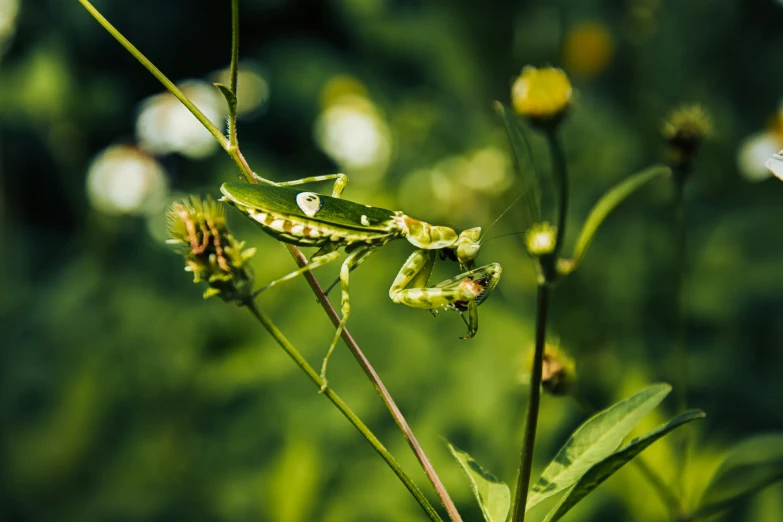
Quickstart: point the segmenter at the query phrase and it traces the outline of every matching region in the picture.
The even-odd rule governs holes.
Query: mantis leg
[[[294,278],[304,273],[305,272],[326,264],[337,259],[340,254],[338,251],[333,251],[322,255],[313,257],[307,265],[267,284],[258,290],[254,292],[253,297],[255,297],[262,292],[280,283]]]
[[[478,305],[483,302],[496,285],[502,270],[499,265],[495,263],[469,271],[442,282],[434,287],[425,287],[434,262],[434,252],[430,251],[417,250],[408,259],[398,274],[390,290],[389,295],[393,302],[416,308],[435,310],[439,308],[446,308],[455,310],[462,314],[468,311],[468,318],[462,315],[469,332],[461,339],[467,339],[474,336],[478,328]]]
[[[320,392],[322,393],[327,387],[328,382],[326,376],[327,364],[338,342],[350,314],[349,276],[351,269],[361,263],[375,248],[368,246],[363,246],[353,251],[344,262],[341,267],[340,276],[340,280],[342,289],[341,310],[341,319],[332,342],[326,355],[323,361],[320,376],[323,382]]]
[[[302,178],[302,179],[276,183],[277,186],[284,187],[295,186],[304,184],[320,182],[334,179],[335,181],[333,185],[332,197],[339,198],[347,184],[348,180],[348,176],[344,174],[340,173],[338,174],[333,174]],[[254,178],[261,180],[261,179],[258,175],[254,173]]]

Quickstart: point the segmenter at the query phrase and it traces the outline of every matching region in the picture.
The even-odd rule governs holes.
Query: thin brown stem
[[[342,338],[361,367],[370,380],[395,421],[431,482],[453,522],[462,521],[461,517],[447,491],[409,425],[379,376],[346,327],[342,333]],[[304,275],[327,315],[336,327],[341,319],[311,271],[306,271]],[[307,264],[307,260],[301,252],[292,245],[286,245],[297,263],[301,268]]]

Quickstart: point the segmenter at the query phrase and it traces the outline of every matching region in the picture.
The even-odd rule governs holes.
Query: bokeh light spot
[[[89,200],[93,207],[100,212],[111,215],[127,214],[138,215],[147,215],[159,211],[165,203],[168,186],[164,170],[156,160],[144,152],[134,147],[126,145],[115,145],[107,148],[95,157],[88,171],[86,186]]]
[[[139,146],[144,150],[155,155],[174,153],[180,153],[192,159],[201,159],[213,153],[218,147],[217,141],[176,97],[166,91],[142,101],[136,123],[136,133]],[[224,128],[227,111],[226,103],[219,91],[213,85],[197,80],[189,80],[178,86],[182,91],[207,117],[211,122],[220,128]]]

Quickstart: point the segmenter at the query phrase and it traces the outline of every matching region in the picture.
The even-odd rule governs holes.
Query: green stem
[[[342,400],[333,390],[327,388],[323,393],[373,447],[379,455],[383,458],[425,511],[431,520],[437,522],[443,522],[439,515],[423,494],[408,476],[389,452],[371,431]],[[260,311],[251,299],[243,303],[291,358],[320,390],[323,383],[318,374],[307,362],[270,319]]]
[[[558,209],[557,230],[555,248],[553,255],[554,259],[558,259],[563,246],[565,236],[569,196],[569,188],[566,165],[562,148],[556,129],[551,129],[546,133],[547,139],[552,157],[554,174],[559,184],[559,194],[560,198]]]
[[[228,147],[228,140],[222,133],[179,89],[109,22],[100,13],[88,0],[78,0],[84,7],[103,28],[108,32],[155,77],[184,105],[213,136],[220,144],[224,149]]]
[[[531,378],[528,407],[521,456],[520,467],[516,489],[513,509],[512,522],[523,522],[525,517],[526,505],[531,473],[540,401],[543,359],[549,303],[549,286],[545,282],[538,285],[535,339],[535,349],[531,372]]]
[[[238,146],[233,146],[220,131],[186,96],[86,0],[79,0],[91,15],[128,51],[192,112],[202,124],[216,139],[234,161],[249,183],[277,184],[273,181],[258,177],[253,172]],[[439,496],[452,521],[461,522],[461,518],[453,502],[407,422],[386,388],[350,333],[348,329],[344,327],[342,334],[343,339],[375,387],[416,456]],[[312,272],[308,271],[303,275],[335,327],[340,322],[340,318]],[[232,64],[236,63],[235,57],[238,47],[238,9],[237,0],[232,0]],[[308,262],[299,249],[292,245],[285,244],[291,255],[301,268]],[[232,82],[234,77],[232,67]]]
[[[688,399],[687,393],[688,379],[685,319],[686,255],[686,239],[684,198],[685,176],[675,172],[675,202],[674,200],[676,247],[676,297],[676,327],[675,350],[677,411],[681,413],[687,409]],[[688,428],[681,430],[677,447],[678,475],[678,485],[681,497],[685,497],[685,476],[692,430]]]
[[[372,383],[415,455],[436,491],[453,522],[461,522],[461,517],[447,491],[409,425],[379,376],[346,327],[341,334],[342,338],[360,366]],[[311,271],[307,271],[303,274],[316,295],[320,304],[333,324],[337,326],[341,319]],[[286,245],[298,264],[301,268],[307,264],[307,260],[300,251],[291,245]]]
[[[229,86],[235,97],[238,97],[237,89],[238,67],[239,31],[238,14],[238,0],[232,0],[232,41],[230,71],[230,82]],[[228,123],[229,129],[229,144],[230,148],[238,148],[237,134],[236,111],[231,111],[234,113],[229,115]]]
[[[687,354],[685,339],[685,323],[684,314],[686,248],[684,205],[684,184],[680,177],[675,176],[675,223],[676,245],[676,336],[675,343],[677,366],[677,395],[678,413],[687,410],[687,385],[688,381]]]

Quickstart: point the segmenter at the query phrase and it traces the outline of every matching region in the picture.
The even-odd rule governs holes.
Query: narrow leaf
[[[586,473],[570,488],[546,517],[545,522],[556,522],[574,506],[602,483],[649,446],[676,428],[694,420],[705,418],[705,413],[699,410],[690,410],[679,415],[648,433],[633,440],[607,458],[595,465]]]
[[[485,470],[467,453],[448,443],[448,447],[461,466],[467,477],[487,522],[505,522],[510,508],[510,491],[507,485]]]
[[[600,226],[606,218],[616,207],[637,190],[656,179],[670,175],[672,171],[666,166],[653,166],[632,175],[616,185],[602,196],[592,209],[582,228],[575,247],[572,261],[569,265],[568,272],[573,271],[581,260]]]
[[[540,203],[541,187],[539,178],[532,160],[532,151],[516,116],[508,107],[499,102],[495,102],[495,109],[502,118],[510,145],[515,167],[522,181],[523,192],[519,199],[524,199],[525,209],[527,213],[526,218],[531,222],[527,225],[538,223],[541,219]]]
[[[613,405],[590,418],[576,430],[547,467],[532,488],[528,498],[527,510],[549,497],[576,483],[591,467],[600,462],[613,453],[638,422],[661,402],[671,390],[671,385],[660,383],[648,387],[632,396]]]
[[[214,83],[214,86],[218,88],[221,92],[226,100],[228,105],[229,114],[229,118],[234,119],[236,116],[237,103],[237,99],[235,94],[230,87],[220,83]]]
[[[701,503],[693,518],[702,518],[727,508],[735,502],[755,493],[779,480],[783,480],[783,433],[775,433],[753,436],[737,444],[729,453],[716,472],[705,490]]]

